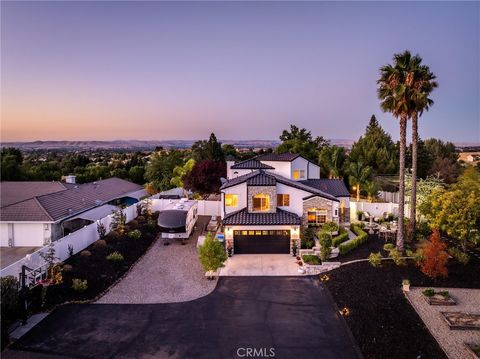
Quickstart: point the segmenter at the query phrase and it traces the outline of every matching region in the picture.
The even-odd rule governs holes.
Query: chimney
[[[76,182],[76,176],[74,175],[69,175],[65,177],[65,181],[66,183],[75,184]]]

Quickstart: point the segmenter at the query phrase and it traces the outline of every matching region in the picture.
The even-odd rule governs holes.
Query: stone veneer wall
[[[333,201],[320,197],[313,197],[303,202],[303,207],[302,226],[307,227],[308,225],[307,213],[309,209],[315,208],[319,209],[323,209],[327,210],[327,216],[326,221],[332,221],[333,209]]]
[[[270,207],[269,211],[261,211],[263,213],[275,213],[277,205],[276,186],[247,186],[247,204],[248,212],[253,212],[253,196],[259,194],[266,194],[270,195]]]

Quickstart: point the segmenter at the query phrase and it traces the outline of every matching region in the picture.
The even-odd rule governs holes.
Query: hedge
[[[348,240],[349,239],[348,235],[348,231],[342,228],[340,228],[339,232],[341,233],[332,239],[332,243],[333,247],[337,247],[342,243]]]
[[[352,240],[345,243],[340,244],[339,249],[339,255],[343,255],[347,253],[353,249],[364,243],[368,240],[368,234],[362,230],[359,226],[352,224],[351,227],[352,232],[354,232],[357,236],[356,238]]]

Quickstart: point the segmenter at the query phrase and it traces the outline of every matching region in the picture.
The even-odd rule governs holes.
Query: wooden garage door
[[[290,253],[290,230],[236,230],[234,233],[234,254],[270,254],[277,253],[286,254]]]

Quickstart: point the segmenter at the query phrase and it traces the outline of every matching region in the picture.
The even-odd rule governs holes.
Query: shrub
[[[80,254],[81,257],[89,257],[91,256],[91,252],[87,250],[83,250],[85,251],[81,251]]]
[[[99,236],[100,239],[104,238],[106,234],[106,229],[105,225],[101,222],[98,222],[97,225],[97,232]]]
[[[417,265],[420,265],[424,260],[423,250],[419,248],[413,253],[413,259]]]
[[[68,264],[64,264],[62,268],[62,269],[64,272],[68,272],[72,271],[73,267],[73,266]]]
[[[370,253],[368,259],[370,263],[373,267],[377,267],[381,265],[382,258],[383,258],[380,252],[376,252],[378,253]]]
[[[301,235],[301,248],[304,249],[309,249],[313,248],[315,244],[315,240],[314,240],[316,232],[315,228],[309,227],[304,229],[303,228]]]
[[[120,234],[116,231],[114,230],[112,231],[108,234],[107,239],[111,241],[117,240],[120,236]]]
[[[339,226],[336,222],[330,221],[331,222],[327,222],[322,225],[321,230],[327,232],[335,232],[339,230]]]
[[[424,250],[424,260],[420,266],[421,271],[426,275],[434,279],[440,276],[444,277],[448,276],[448,270],[446,266],[448,259],[448,254],[445,250],[446,246],[444,242],[441,240],[440,235],[438,230],[434,230],[427,245]]]
[[[429,289],[425,289],[422,293],[426,296],[429,297],[433,297],[435,294],[435,292],[433,288],[427,288]]]
[[[410,250],[409,248],[405,250],[406,256],[409,257],[413,257],[414,253],[411,249]]]
[[[401,253],[395,249],[394,249],[390,251],[389,256],[394,262],[397,265],[405,265],[406,263],[405,259],[403,258]]]
[[[142,234],[140,230],[136,229],[134,230],[129,232],[128,234],[129,238],[136,240],[140,239]]]
[[[111,218],[110,228],[113,232],[113,230],[117,231],[121,234],[125,233],[126,216],[122,209],[119,208],[118,210],[114,211]]]
[[[455,247],[452,247],[447,250],[449,254],[453,257],[460,263],[464,265],[467,265],[470,259],[470,256],[464,252],[459,249]]]
[[[383,247],[384,250],[388,252],[395,249],[395,245],[391,243],[386,243]]]
[[[343,255],[349,252],[360,245],[364,243],[368,240],[368,234],[362,230],[359,226],[355,225],[352,224],[351,227],[352,231],[358,236],[354,239],[340,244],[338,248],[339,248],[339,255]]]
[[[147,224],[150,229],[155,229],[157,225],[157,223],[155,219],[152,219],[148,221],[148,224]]]
[[[128,227],[133,230],[137,228],[138,228],[139,225],[137,220],[133,220],[128,223]]]
[[[347,232],[344,228],[340,227],[339,231],[339,235],[335,236],[332,240],[332,245],[333,247],[337,247],[342,243],[348,240],[349,239],[348,234],[348,230]]]
[[[68,252],[68,256],[70,257],[74,255],[74,248],[72,244],[68,244],[67,248]]]
[[[204,242],[198,249],[199,255],[199,260],[202,267],[205,272],[214,271],[218,270],[223,264],[227,259],[227,255],[225,250],[222,244],[217,240],[212,238],[211,233],[208,233]]]
[[[72,279],[72,284],[71,288],[75,291],[82,293],[88,289],[88,285],[87,280],[82,280],[77,278],[73,278],[75,279]]]
[[[314,265],[320,265],[321,263],[321,261],[319,257],[315,255],[303,255],[302,258],[303,262],[307,264]]]
[[[20,313],[19,293],[18,288],[19,284],[17,279],[12,276],[8,276],[0,278],[1,296],[1,335],[2,349],[8,342],[8,330],[11,325],[20,317]]]
[[[321,246],[320,251],[320,256],[322,261],[326,261],[329,258],[332,251],[332,237],[330,233],[328,232],[321,231],[319,234],[319,241]]]
[[[114,262],[122,262],[124,259],[123,255],[117,251],[111,253],[105,258],[109,261]]]
[[[107,244],[105,240],[100,239],[95,242],[94,243],[94,247],[97,248],[102,248],[106,247]]]
[[[141,215],[136,218],[137,222],[141,223],[145,222],[145,217],[142,215]]]
[[[437,293],[444,297],[444,299],[448,299],[446,300],[450,299],[450,296],[449,291],[446,290],[442,291],[441,291]]]

